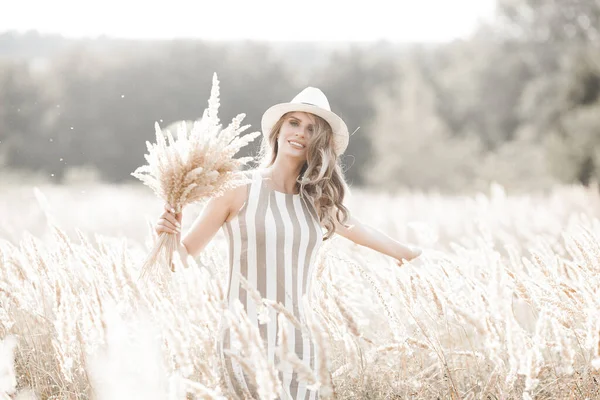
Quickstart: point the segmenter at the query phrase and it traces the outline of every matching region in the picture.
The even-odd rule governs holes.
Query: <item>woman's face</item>
[[[279,132],[278,141],[278,152],[290,157],[306,160],[307,148],[315,129],[315,122],[314,118],[311,114],[302,112],[293,112],[286,116]]]

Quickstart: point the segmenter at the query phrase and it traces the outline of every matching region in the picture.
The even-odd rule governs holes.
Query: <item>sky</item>
[[[495,9],[495,0],[308,0],[297,1],[277,0],[172,0],[159,2],[146,0],[0,0],[0,31],[13,30],[21,32],[34,29],[44,33],[58,33],[68,37],[96,37],[101,35],[138,39],[175,38],[200,38],[210,40],[235,40],[244,39],[274,41],[367,41],[388,40],[394,42],[442,42],[469,35],[480,20],[490,19]]]

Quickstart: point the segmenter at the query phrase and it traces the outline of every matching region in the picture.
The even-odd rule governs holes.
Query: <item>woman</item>
[[[229,246],[229,302],[239,298],[264,339],[269,359],[274,362],[277,327],[274,312],[268,324],[258,324],[256,304],[240,285],[240,275],[264,297],[281,303],[300,320],[303,320],[302,295],[308,291],[316,254],[323,240],[329,239],[334,232],[354,242],[392,257],[401,265],[403,259],[410,260],[420,255],[420,250],[411,248],[358,221],[343,204],[347,188],[339,162],[339,157],[347,147],[349,135],[345,122],[331,110],[327,99],[319,89],[308,86],[289,103],[278,104],[265,111],[262,120],[262,133],[261,164],[258,169],[245,172],[253,183],[230,190],[220,197],[211,199],[179,245],[182,255],[197,256],[221,227],[224,232]],[[318,393],[306,389],[306,382],[298,382],[296,372],[286,369],[279,375],[282,379],[282,399],[315,399]],[[247,392],[254,394],[254,387],[237,362],[228,357],[224,361],[230,386],[242,399]],[[302,332],[290,325],[289,333],[291,350],[305,363],[314,369],[314,350],[309,339],[302,336]],[[168,232],[180,235],[181,213],[174,215],[169,204],[156,225],[155,232]],[[229,332],[225,332],[222,342],[223,348],[229,348],[230,342]]]

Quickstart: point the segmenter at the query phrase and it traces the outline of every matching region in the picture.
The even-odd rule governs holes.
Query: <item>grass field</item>
[[[600,399],[600,198],[597,188],[558,187],[548,194],[512,195],[493,184],[488,192],[466,197],[418,193],[383,195],[354,190],[347,204],[358,218],[400,240],[423,247],[424,253],[418,260],[400,269],[388,258],[338,237],[323,246],[315,274],[311,302],[322,369],[312,372],[325,399],[328,393],[340,399]],[[150,226],[161,212],[161,204],[142,186],[79,185],[66,187],[43,185],[36,187],[13,184],[0,187],[0,339],[5,338],[0,347],[0,396],[19,392],[22,399],[159,399],[228,398],[221,378],[215,342],[222,317],[239,328],[240,340],[266,399],[270,389],[269,370],[242,313],[225,312],[226,258],[224,237],[221,231],[197,261],[198,267],[176,270],[168,293],[136,280],[139,266],[152,241]],[[184,210],[183,232],[189,228],[201,205]]]

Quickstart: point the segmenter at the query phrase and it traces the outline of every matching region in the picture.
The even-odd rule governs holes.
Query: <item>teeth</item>
[[[295,147],[303,148],[306,147],[298,143],[293,141],[289,141],[289,142],[292,146],[293,144],[294,146]]]

